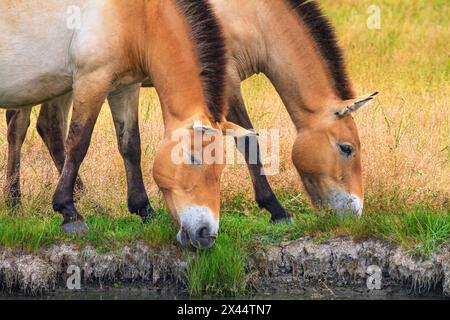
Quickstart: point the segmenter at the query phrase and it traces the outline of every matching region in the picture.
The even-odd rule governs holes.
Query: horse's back
[[[86,6],[101,2],[96,0],[90,4],[85,0],[9,0],[0,2],[0,55],[0,105],[4,107],[17,107],[39,103],[63,94],[72,88],[73,60],[71,48],[75,34],[84,28],[82,10],[86,10]]]

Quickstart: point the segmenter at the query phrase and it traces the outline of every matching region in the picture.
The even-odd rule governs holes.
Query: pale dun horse
[[[162,105],[165,128],[165,139],[157,154],[154,169],[155,180],[162,191],[171,213],[180,226],[178,238],[182,245],[193,245],[198,248],[212,247],[218,232],[220,203],[219,187],[223,164],[203,164],[200,171],[194,164],[176,164],[169,158],[175,142],[170,139],[172,132],[180,128],[186,128],[190,135],[194,135],[193,123],[203,123],[201,130],[220,132],[235,126],[225,120],[225,104],[226,52],[222,32],[208,3],[202,0],[135,0],[131,1],[111,0],[19,0],[0,2],[0,106],[9,109],[19,109],[18,113],[8,113],[9,170],[20,160],[17,148],[23,142],[25,131],[17,126],[21,119],[29,119],[30,106],[49,101],[59,108],[47,116],[52,120],[39,129],[59,133],[62,138],[63,122],[54,120],[61,116],[66,117],[68,105],[73,94],[73,113],[66,143],[64,162],[62,152],[52,154],[62,174],[53,198],[53,209],[63,215],[62,229],[69,233],[84,234],[88,229],[83,217],[74,206],[73,193],[79,168],[87,152],[93,129],[103,103],[107,97],[112,110],[120,151],[125,163],[128,185],[128,204],[130,211],[146,219],[153,213],[144,187],[140,165],[141,158],[137,110],[140,82],[149,78],[157,91]],[[67,24],[67,9],[74,6],[80,9],[81,25],[77,28],[69,28]],[[63,144],[60,137],[59,145],[54,145],[51,139],[44,139],[51,150],[61,148]]]
[[[241,82],[259,72],[267,75],[282,99],[298,132],[293,148],[292,159],[314,204],[321,208],[331,209],[340,214],[352,213],[362,214],[364,197],[362,178],[360,142],[355,124],[351,114],[373,99],[375,94],[355,98],[347,73],[341,50],[337,43],[333,29],[315,2],[300,0],[249,0],[244,2],[237,0],[210,0],[221,21],[231,55],[229,66],[228,119],[249,129],[253,128],[241,94]],[[272,221],[282,221],[290,218],[289,214],[277,200],[265,176],[261,174],[262,165],[259,159],[257,164],[248,164],[258,204],[272,213]],[[65,119],[52,109],[59,109],[53,104],[46,104],[41,110],[38,121],[38,128],[44,141],[61,141],[48,124],[55,122],[53,117],[59,117],[58,123],[64,123]],[[49,147],[54,159],[60,157],[56,154],[64,154],[59,142],[56,147]],[[27,117],[17,115],[16,128],[25,127]],[[11,193],[18,188],[9,188],[7,192]],[[248,150],[242,150],[249,160]],[[11,176],[16,177],[19,173],[12,171]]]
[[[248,129],[253,128],[241,92],[241,82],[254,74],[263,73],[268,77],[280,96],[297,130],[297,134],[292,151],[292,160],[314,205],[320,208],[333,211],[340,215],[350,214],[361,215],[363,211],[364,195],[361,161],[361,147],[357,129],[352,114],[372,100],[377,92],[356,98],[348,77],[342,52],[337,42],[334,30],[316,2],[307,0],[249,0],[244,2],[237,0],[210,0],[223,24],[228,45],[232,53],[232,62],[229,66],[228,119]],[[272,220],[279,220],[289,216],[285,209],[279,204],[265,176],[260,174],[262,166],[259,160],[257,165],[249,165],[257,200],[260,206],[269,210],[272,214]]]

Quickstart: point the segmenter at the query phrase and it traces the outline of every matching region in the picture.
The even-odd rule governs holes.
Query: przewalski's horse
[[[194,135],[194,123],[201,122],[206,130],[222,131],[233,125],[225,121],[226,50],[221,30],[208,3],[202,0],[136,0],[132,1],[110,0],[56,0],[0,2],[0,106],[9,109],[20,109],[19,113],[8,113],[8,141],[17,147],[23,142],[24,130],[16,126],[19,118],[29,118],[29,107],[52,100],[52,105],[62,108],[48,115],[47,132],[64,132],[62,122],[50,120],[65,116],[69,95],[73,92],[73,112],[65,148],[65,158],[57,188],[53,198],[53,209],[64,216],[63,229],[71,233],[85,233],[88,227],[74,206],[73,197],[74,186],[79,168],[86,154],[94,126],[104,100],[108,98],[113,114],[120,149],[127,171],[129,210],[146,218],[152,211],[144,186],[140,166],[140,144],[137,108],[140,84],[146,78],[150,78],[160,97],[166,130],[165,139],[158,153],[154,168],[155,180],[162,190],[171,213],[180,224],[181,229],[179,237],[185,246],[189,242],[198,248],[209,248],[213,243],[218,231],[219,211],[219,188],[222,164],[201,165],[201,170],[192,164],[174,164],[170,157],[172,147],[175,142],[170,139],[171,133],[180,128],[186,128],[190,135]],[[76,29],[67,26],[67,9],[74,6],[79,8],[81,23]],[[53,152],[55,162],[61,165],[62,159]]]
[[[314,204],[344,212],[362,213],[363,203],[363,191],[361,174],[360,145],[356,128],[351,113],[372,99],[373,94],[356,100],[347,76],[345,64],[333,30],[316,3],[302,0],[251,0],[244,2],[236,0],[210,0],[222,23],[232,56],[229,66],[229,111],[228,118],[247,128],[253,128],[241,94],[240,82],[257,73],[265,73],[274,85],[286,106],[298,131],[298,136],[294,145],[292,157],[295,165]],[[265,176],[260,174],[262,166],[259,160],[258,164],[249,166],[258,204],[272,213],[272,221],[288,219],[289,215],[276,198]],[[47,124],[52,114],[60,115],[50,110],[56,108],[53,104],[43,106],[37,123],[44,141],[57,141],[58,139]],[[13,128],[25,127],[18,122],[25,122],[26,116],[17,116],[17,124]],[[57,152],[55,148],[50,148],[50,152]],[[11,176],[19,176],[16,172]]]
[[[232,62],[229,66],[229,90],[228,100],[229,108],[228,119],[248,129],[254,128],[247,113],[241,91],[241,82],[254,74],[263,73],[268,77],[280,96],[297,130],[297,134],[292,153],[292,160],[314,205],[322,208],[331,209],[339,214],[352,213],[360,215],[363,209],[364,196],[362,178],[360,142],[356,126],[351,114],[371,100],[377,93],[356,98],[348,78],[343,56],[332,27],[315,1],[303,0],[251,0],[243,2],[238,0],[210,0],[223,24],[228,45],[232,53]],[[271,212],[273,220],[283,219],[288,215],[277,200],[265,176],[260,174],[262,165],[249,165],[258,204]]]

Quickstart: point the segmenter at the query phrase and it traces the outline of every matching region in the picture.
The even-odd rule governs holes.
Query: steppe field
[[[186,274],[192,294],[205,292],[233,294],[246,291],[244,261],[255,247],[309,235],[320,241],[336,236],[351,235],[358,241],[372,237],[393,242],[418,255],[426,256],[450,244],[450,41],[450,3],[446,0],[321,0],[322,7],[335,26],[345,54],[351,77],[359,94],[381,91],[374,103],[358,112],[355,117],[362,142],[364,175],[366,195],[365,213],[362,218],[339,219],[329,214],[321,214],[313,211],[290,159],[295,130],[281,101],[268,80],[263,75],[255,76],[244,83],[244,96],[254,126],[259,129],[280,128],[281,172],[269,178],[275,193],[294,217],[292,225],[270,225],[268,212],[261,211],[255,203],[250,177],[245,165],[228,166],[223,175],[221,228],[216,246],[208,252],[192,253]],[[0,201],[0,246],[20,247],[33,252],[58,241],[69,241],[81,246],[90,243],[100,250],[110,250],[119,246],[140,241],[152,246],[176,244],[176,228],[164,207],[164,203],[152,177],[152,161],[164,133],[158,99],[153,89],[142,89],[140,119],[143,155],[142,164],[146,186],[157,214],[149,225],[141,225],[139,219],[128,215],[126,201],[126,182],[123,164],[118,150],[110,111],[105,104],[95,130],[90,149],[80,172],[87,189],[76,205],[87,218],[91,229],[86,239],[72,238],[61,233],[59,226],[61,218],[51,210],[51,197],[59,176],[35,128],[39,107],[33,111],[32,122],[22,153],[22,183],[23,203],[20,209],[11,210]],[[1,184],[5,182],[7,146],[5,116],[1,110],[0,131],[0,170]],[[372,30],[367,27],[368,7],[375,3],[381,10],[381,28]]]

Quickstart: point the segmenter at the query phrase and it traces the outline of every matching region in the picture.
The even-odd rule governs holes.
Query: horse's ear
[[[225,136],[232,136],[237,138],[246,137],[258,136],[258,134],[253,130],[249,130],[242,127],[232,122],[226,121],[226,120],[221,123],[221,127],[222,131]]]
[[[201,131],[204,133],[209,134],[213,134],[218,131],[217,130],[208,125],[204,125],[201,121],[195,121],[192,127],[195,131]]]
[[[340,118],[344,117],[349,114],[358,110],[374,99],[378,94],[378,92],[374,92],[374,93],[367,95],[359,97],[359,98],[346,101],[346,106],[342,109],[339,111],[334,114]]]
[[[238,138],[242,137],[246,137],[257,136],[257,133],[253,130],[249,130],[242,127],[232,122],[226,121],[228,120],[223,120],[218,124],[224,136],[232,136]],[[214,129],[212,126],[206,125],[199,121],[195,121],[192,127],[195,131],[200,131],[206,134],[214,134],[218,132],[218,129]]]

